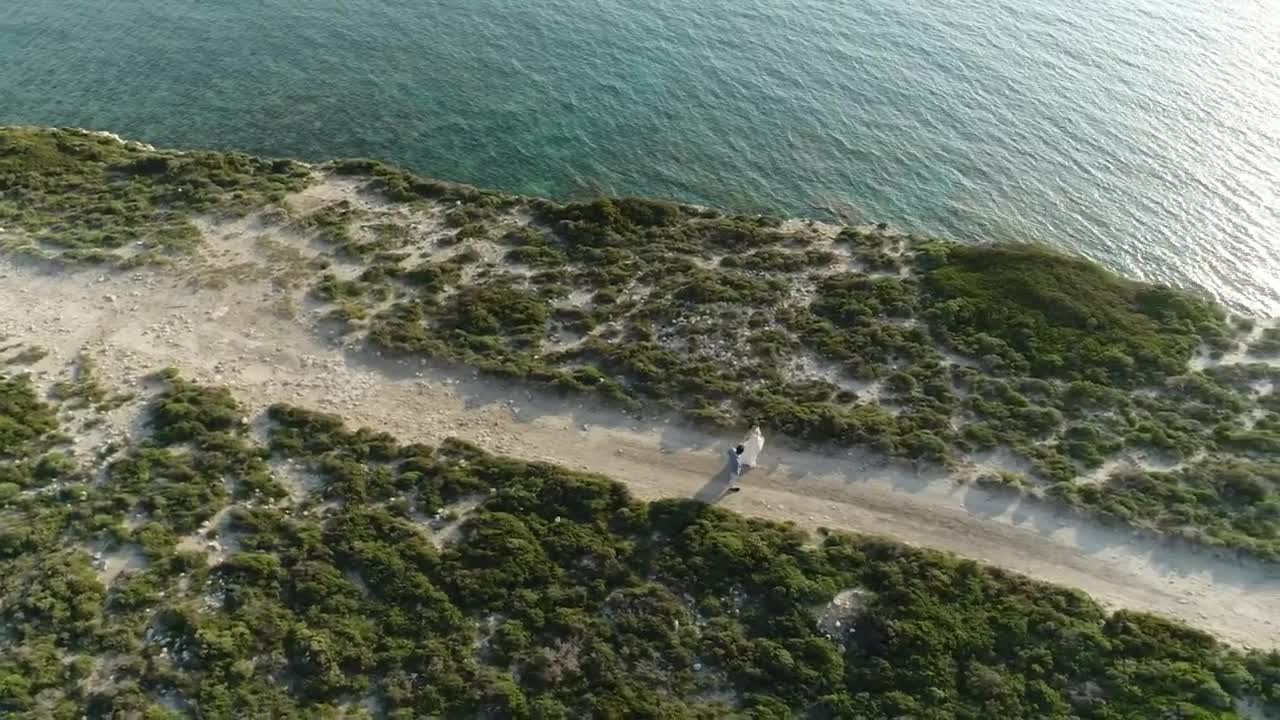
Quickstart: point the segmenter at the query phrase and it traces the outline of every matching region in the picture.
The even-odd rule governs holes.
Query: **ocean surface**
[[[1273,0],[337,0],[7,0],[0,2],[0,124],[77,126],[108,130],[164,146],[222,148],[313,159],[373,155],[425,174],[518,192],[566,198],[606,193],[660,196],[727,208],[852,217],[963,239],[1026,239],[1082,253],[1134,277],[1204,289],[1239,309],[1280,315],[1280,6]]]

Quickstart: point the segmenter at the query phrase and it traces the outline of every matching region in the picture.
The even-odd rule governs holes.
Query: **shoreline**
[[[660,498],[672,493],[692,495],[717,486],[706,479],[716,477],[719,453],[708,450],[716,437],[731,436],[736,417],[728,414],[694,423],[677,409],[646,406],[643,418],[683,418],[655,437],[625,434],[651,420],[637,420],[635,409],[619,414],[634,397],[645,401],[645,395],[625,395],[622,407],[590,387],[592,383],[625,393],[632,392],[631,380],[593,361],[570,360],[571,372],[559,372],[553,364],[518,375],[507,372],[506,366],[492,364],[519,346],[509,345],[498,355],[451,355],[470,341],[464,333],[457,337],[457,345],[434,345],[417,352],[393,345],[399,332],[412,341],[419,327],[426,329],[457,322],[451,315],[378,327],[397,318],[397,307],[434,313],[447,310],[453,300],[481,293],[471,305],[484,304],[486,288],[503,288],[496,306],[487,311],[500,321],[492,343],[531,342],[554,361],[587,347],[586,341],[601,342],[592,352],[627,351],[627,342],[611,346],[612,328],[628,333],[628,317],[644,309],[644,299],[666,299],[666,293],[689,297],[684,306],[658,305],[675,314],[676,323],[654,334],[652,342],[679,355],[683,327],[702,334],[699,353],[713,347],[739,353],[740,341],[707,344],[723,328],[732,334],[740,331],[740,323],[704,325],[715,313],[733,313],[742,302],[724,301],[727,287],[717,286],[718,278],[729,277],[750,292],[763,293],[765,307],[780,307],[779,313],[790,313],[822,303],[824,287],[834,282],[831,292],[861,294],[863,286],[899,292],[913,286],[927,269],[915,268],[911,253],[937,250],[890,228],[853,229],[792,219],[777,224],[755,218],[727,220],[707,210],[647,201],[617,201],[633,213],[677,214],[678,224],[655,225],[629,242],[666,242],[667,232],[686,245],[660,246],[659,254],[646,255],[646,265],[665,259],[672,262],[670,273],[692,278],[659,292],[643,283],[669,282],[660,274],[641,282],[619,273],[624,284],[603,307],[631,306],[630,315],[611,315],[574,330],[569,323],[587,322],[599,308],[595,303],[599,290],[558,290],[546,301],[519,288],[538,289],[539,273],[556,273],[579,266],[545,237],[539,217],[548,213],[610,213],[610,202],[567,206],[409,176],[385,165],[358,160],[312,165],[299,170],[288,161],[254,161],[254,173],[282,173],[295,186],[276,200],[263,200],[243,216],[216,208],[191,216],[197,240],[160,256],[164,264],[133,266],[127,269],[85,270],[72,260],[62,272],[46,275],[49,291],[31,291],[34,296],[66,296],[77,292],[76,279],[99,277],[102,282],[125,281],[128,277],[148,278],[139,289],[127,282],[117,291],[91,290],[108,296],[109,318],[101,328],[81,327],[70,342],[36,334],[34,345],[59,347],[58,356],[65,364],[86,347],[123,347],[128,354],[113,361],[112,377],[124,379],[170,364],[180,366],[206,382],[241,384],[253,396],[288,399],[308,396],[326,408],[325,397],[304,386],[293,387],[295,373],[307,374],[307,365],[260,363],[237,369],[249,347],[262,347],[250,334],[250,345],[234,355],[213,355],[226,366],[196,370],[187,356],[211,354],[201,337],[224,337],[227,326],[249,332],[279,322],[274,313],[291,318],[276,331],[296,346],[315,348],[311,355],[332,354],[334,347],[315,346],[314,331],[341,350],[325,364],[330,391],[342,387],[344,373],[357,373],[360,395],[348,397],[333,409],[378,427],[407,420],[367,404],[371,397],[397,397],[408,407],[421,407],[416,392],[428,392],[424,378],[404,374],[407,368],[453,366],[452,381],[434,392],[444,392],[439,401],[455,405],[462,387],[489,409],[484,421],[449,414],[446,423],[485,423],[484,428],[503,428],[503,436],[465,424],[455,431],[497,451],[508,451],[520,437],[541,438],[521,451],[529,459],[547,459],[606,472]],[[1202,542],[1184,545],[1166,531],[1136,530],[1133,523],[1110,522],[1094,508],[1063,501],[1056,491],[1090,492],[1091,487],[1107,488],[1111,475],[1098,479],[1065,478],[1053,483],[1033,477],[1029,457],[985,455],[972,447],[952,453],[941,446],[922,446],[926,452],[941,452],[946,457],[903,457],[880,449],[875,438],[841,442],[791,436],[791,441],[771,442],[778,459],[768,474],[755,478],[772,486],[771,492],[799,493],[793,501],[778,500],[780,507],[796,502],[813,502],[813,511],[791,517],[812,528],[823,525],[822,497],[828,497],[852,519],[845,527],[881,528],[893,537],[914,537],[928,546],[961,550],[987,532],[1014,544],[1027,543],[1040,549],[1012,561],[987,537],[979,559],[1038,574],[1029,557],[1078,552],[1080,542],[1097,548],[1109,544],[1145,549],[1127,551],[1135,575],[1125,582],[1142,584],[1157,575],[1150,558],[1161,554],[1203,560],[1222,568],[1250,566],[1231,557],[1233,550],[1215,550],[1211,544],[1229,542],[1201,536]],[[816,381],[850,396],[850,400],[829,400],[815,410],[843,401],[851,417],[894,423],[914,413],[913,404],[932,403],[921,389],[945,379],[952,392],[965,392],[976,403],[981,393],[966,389],[966,383],[991,383],[993,389],[1008,386],[1000,372],[985,380],[991,360],[950,350],[921,367],[931,374],[915,380],[887,369],[870,381],[846,375],[852,357],[812,365],[805,359],[777,392],[781,402],[793,400],[785,394],[812,392]],[[1061,263],[1065,273],[1085,273],[1109,292],[1156,291],[1114,278],[1084,261],[1056,253],[1031,255],[1032,264]],[[707,223],[730,223],[722,226],[752,244],[739,255],[763,268],[734,265],[732,251],[716,245],[690,246],[680,232],[702,232]],[[523,428],[534,393],[551,404],[531,416],[557,416],[556,404],[587,404],[599,410],[584,420],[560,417],[544,428]],[[923,532],[892,516],[906,487],[915,498],[914,514],[920,518],[937,514],[964,530],[964,540],[953,536],[946,524]],[[502,314],[524,306],[532,321],[546,325],[536,334],[521,334],[526,340],[509,340],[500,324]],[[156,331],[172,338],[173,350],[136,369],[130,359]],[[902,317],[891,315],[873,327],[880,333],[915,333],[920,321],[917,313]],[[1162,398],[1167,390],[1147,388],[1150,397],[1115,388],[1117,395],[1140,403],[1127,411],[1142,411],[1142,405]],[[148,307],[185,306],[211,304],[208,316],[193,316],[189,310],[156,317]],[[586,458],[563,454],[568,450],[528,455],[535,446],[574,448],[585,438],[592,438]],[[973,423],[976,405],[955,405],[950,423]],[[1190,621],[1198,620],[1174,600],[1157,600],[1163,610]],[[784,353],[748,372],[772,372],[788,365]],[[775,274],[797,284],[786,292],[754,278],[768,278]],[[48,306],[46,324],[55,329],[73,320]],[[1080,528],[1093,528],[1110,542],[1079,541]],[[764,314],[773,333],[791,332],[794,327]],[[855,452],[862,470],[843,468],[842,452]],[[222,155],[195,154],[179,157],[193,162],[221,161]],[[527,400],[501,400],[493,388],[509,388],[517,398],[524,391]],[[1036,539],[1027,532],[1036,526],[1048,533],[1065,533],[1055,539]],[[755,504],[752,511],[769,516],[787,516],[787,512]],[[423,297],[414,283],[440,283],[440,288]],[[663,492],[659,478],[672,473],[680,482]],[[591,253],[600,230],[581,235]],[[630,459],[614,456],[608,447],[632,448]],[[1099,589],[1100,597],[1124,597],[1124,589]],[[1157,474],[1173,471],[1139,466],[1129,473]],[[1199,454],[1186,462],[1192,471],[1208,459]],[[1037,379],[1037,392],[1049,392],[1056,384]],[[1086,575],[1071,575],[1070,584],[1089,586]],[[774,439],[788,434],[777,427],[776,415],[769,431]],[[1092,556],[1069,561],[1081,562],[1101,572]],[[164,152],[139,151],[137,163]],[[1020,452],[1040,452],[1038,443],[1025,443]],[[620,434],[591,435],[615,424]],[[570,233],[580,220],[569,219],[560,231]],[[475,381],[458,387],[458,373],[464,379],[469,371]],[[680,438],[672,456],[666,446],[670,438]],[[96,314],[88,295],[82,313]],[[958,433],[950,439],[964,449],[965,438]],[[608,267],[584,263],[584,273]],[[869,515],[857,507],[867,505],[881,509]],[[1215,598],[1216,606],[1233,606],[1235,602]],[[1225,337],[1240,348],[1240,334]],[[418,296],[425,305],[402,305]],[[704,438],[693,446],[686,445],[690,437]],[[1070,410],[1065,404],[1060,410],[1044,409],[1049,414]],[[434,432],[427,438],[437,442],[444,437]],[[486,230],[484,223],[496,223],[500,229]],[[1220,397],[1239,403],[1238,394]],[[32,282],[41,276],[18,274]],[[794,275],[796,262],[807,268]],[[391,340],[374,340],[379,331]],[[1076,421],[1093,421],[1087,412]],[[901,435],[905,442],[916,442],[916,437]],[[771,264],[790,269],[772,272]],[[552,281],[562,283],[567,279],[557,274]],[[300,337],[296,322],[308,331]],[[232,347],[240,344],[232,338],[224,338]],[[1066,445],[1064,433],[1054,442]],[[1211,392],[1228,393],[1226,385]],[[630,266],[644,273],[643,263]],[[636,465],[636,457],[644,457],[644,465]],[[912,445],[896,452],[914,452]],[[690,476],[684,466],[698,469]],[[248,177],[240,183],[261,182]],[[802,478],[813,478],[812,488]],[[928,392],[944,393],[939,386]]]
[[[930,466],[916,467],[865,451],[799,447],[772,437],[762,466],[742,476],[743,493],[726,495],[725,435],[669,416],[620,413],[595,398],[568,399],[458,367],[410,362],[346,343],[329,333],[321,317],[282,319],[275,314],[273,279],[268,276],[217,287],[193,287],[170,270],[149,270],[102,278],[91,270],[40,272],[0,259],[0,282],[19,281],[20,296],[33,302],[24,312],[0,311],[0,331],[50,351],[30,368],[40,388],[52,386],[85,354],[93,358],[95,379],[115,391],[150,385],[152,390],[107,413],[104,423],[76,442],[76,454],[90,460],[105,447],[122,448],[147,436],[140,417],[152,403],[153,373],[168,367],[201,386],[231,390],[257,437],[266,439],[267,409],[278,403],[334,414],[354,426],[389,433],[404,444],[461,440],[501,456],[596,474],[621,484],[642,501],[697,500],[750,517],[788,523],[813,533],[848,532],[948,553],[1039,580],[1084,591],[1109,610],[1145,610],[1207,630],[1238,648],[1280,649],[1280,565],[1098,519],[1093,515]],[[300,498],[314,498],[318,481],[304,476],[289,491]],[[299,469],[281,467],[282,477],[295,478]]]
[[[780,215],[730,206],[703,205],[672,198],[629,195],[615,196],[604,194],[569,194],[562,196],[546,197],[526,194],[493,187],[496,192],[526,201],[545,200],[560,203],[588,202],[595,199],[614,197],[632,197],[672,203],[717,213],[758,217],[781,217],[785,223],[797,223],[820,227],[824,233],[834,234],[847,227],[863,231],[888,230],[906,237],[926,237],[970,245],[988,245],[1005,243],[974,237],[957,237],[953,233],[931,231],[925,234],[896,223],[883,221],[849,222],[841,218],[837,210],[814,205]],[[1182,292],[1195,294],[1222,305],[1234,314],[1259,320],[1280,319],[1280,314],[1269,315],[1232,303],[1228,303],[1207,288],[1184,285],[1165,285],[1125,274],[1100,261],[1085,256],[1051,242],[1034,242],[1032,246],[1070,257],[1077,257],[1102,266],[1122,277],[1134,282],[1170,287]],[[0,132],[11,129],[39,131],[53,129],[66,130],[110,139],[125,147],[182,154],[209,151],[206,147],[193,146],[185,149],[160,147],[141,141],[130,139],[110,130],[97,130],[72,126],[0,125]],[[335,158],[304,160],[268,154],[267,159],[287,160],[312,170],[349,158]],[[446,178],[423,175],[422,179],[480,190],[481,186]],[[394,159],[373,158],[373,162],[399,168]],[[230,150],[214,151],[233,153],[242,151]]]
[[[312,165],[223,153],[151,151],[98,135],[0,130],[0,218],[27,237],[0,252],[0,439],[0,617],[18,630],[0,639],[0,654],[32,667],[0,706],[35,712],[52,699],[76,717],[95,707],[167,717],[347,714],[381,720],[430,714],[553,718],[602,715],[704,718],[836,708],[875,718],[925,708],[981,716],[994,697],[973,683],[1011,683],[1001,698],[1058,715],[1102,708],[1146,717],[1171,706],[1270,713],[1280,646],[1280,554],[1266,509],[1280,507],[1280,366],[1233,364],[1251,352],[1280,350],[1280,328],[1246,324],[1199,297],[1124,280],[1086,261],[1024,246],[965,247],[880,229],[819,226],[629,198],[565,204],[432,181],[368,160]],[[758,419],[770,438],[760,463],[729,493],[725,445]],[[957,681],[943,696],[913,671]],[[578,671],[587,664],[608,671],[605,683]]]

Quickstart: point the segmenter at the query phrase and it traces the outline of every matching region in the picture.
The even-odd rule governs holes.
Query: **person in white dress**
[[[738,484],[739,479],[742,474],[757,464],[759,455],[764,445],[764,439],[760,428],[756,425],[747,435],[743,442],[729,451],[730,459],[729,485],[728,492],[737,492],[741,490]]]

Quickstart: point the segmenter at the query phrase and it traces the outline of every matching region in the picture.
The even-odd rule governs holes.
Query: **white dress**
[[[764,438],[759,427],[755,426],[747,435],[743,442],[744,450],[740,457],[740,463],[744,468],[748,468],[756,466],[760,454],[764,446]]]
[[[737,481],[741,474],[750,468],[756,465],[760,453],[764,445],[764,439],[760,429],[757,425],[747,435],[742,442],[743,450],[739,455],[734,448],[729,451],[730,458],[729,487],[736,487]]]

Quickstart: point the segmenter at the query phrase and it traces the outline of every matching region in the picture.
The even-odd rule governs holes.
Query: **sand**
[[[338,334],[307,301],[298,265],[320,252],[301,237],[252,219],[231,224],[205,219],[207,241],[200,255],[169,268],[123,272],[57,267],[14,259],[0,260],[0,331],[5,342],[44,347],[50,354],[30,368],[40,382],[53,383],[81,351],[91,353],[104,384],[136,388],[142,376],[171,365],[193,380],[229,387],[255,418],[271,403],[283,402],[340,414],[352,423],[390,432],[406,442],[461,438],[494,452],[600,473],[626,484],[641,499],[693,497],[746,514],[797,524],[880,535],[913,545],[944,550],[991,565],[1085,591],[1108,607],[1148,611],[1187,622],[1242,647],[1280,648],[1280,570],[1153,538],[1130,529],[1109,526],[1031,499],[984,490],[963,481],[973,473],[898,464],[859,450],[836,455],[789,447],[771,438],[762,466],[743,477],[744,492],[726,496],[725,446],[741,434],[711,435],[671,419],[631,417],[594,402],[539,395],[520,387],[414,361],[386,359]],[[137,400],[110,414],[77,449],[85,453],[114,438],[143,432],[137,420],[148,394],[142,391]]]

